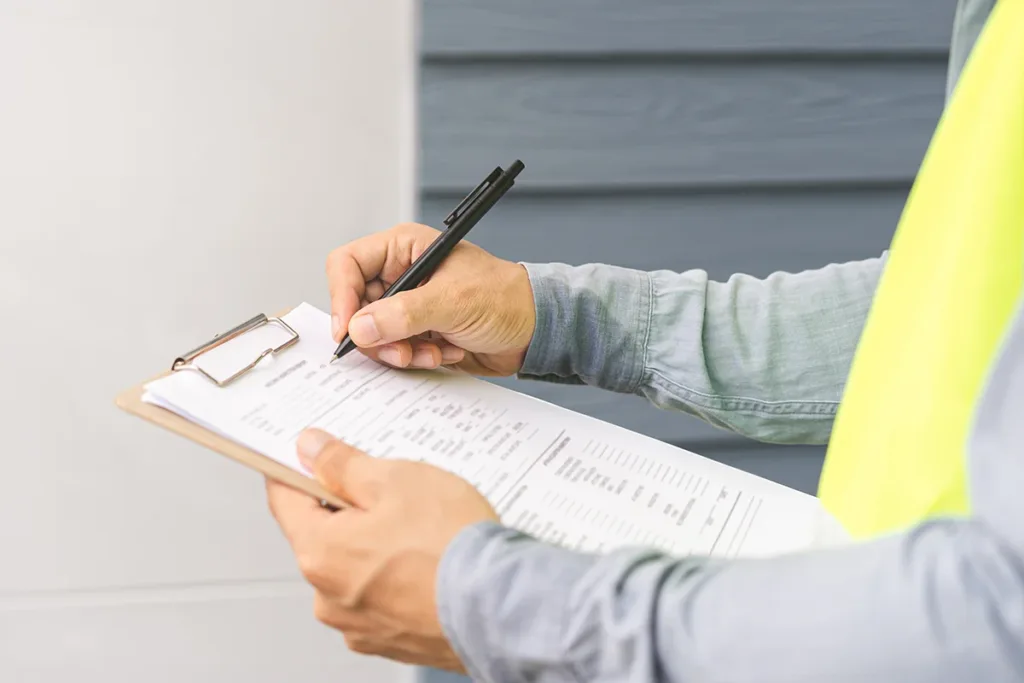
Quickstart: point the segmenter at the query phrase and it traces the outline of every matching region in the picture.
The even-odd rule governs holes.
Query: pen
[[[443,220],[446,228],[411,266],[382,294],[381,299],[416,288],[432,274],[454,248],[514,184],[515,179],[526,166],[519,160],[515,160],[506,171],[498,166]],[[358,347],[346,333],[335,352],[332,363]]]

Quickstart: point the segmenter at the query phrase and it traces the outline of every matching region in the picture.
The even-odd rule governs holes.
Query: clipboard
[[[170,369],[122,392],[115,398],[115,405],[128,413],[192,441],[279,482],[312,496],[328,509],[337,510],[345,508],[348,504],[322,487],[314,478],[303,475],[271,458],[196,424],[165,408],[144,402],[145,385],[175,372],[195,371],[221,388],[227,386],[253,369],[266,357],[284,353],[299,341],[299,334],[282,320],[288,310],[271,317],[260,314],[214,337],[207,342],[174,359]],[[226,378],[216,378],[196,363],[200,357],[225,343],[261,328],[267,325],[279,325],[291,334],[288,339],[275,347],[266,349],[253,358],[241,359],[238,368]]]

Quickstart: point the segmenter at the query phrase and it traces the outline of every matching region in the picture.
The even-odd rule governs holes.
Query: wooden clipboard
[[[192,422],[167,409],[143,401],[144,385],[175,372],[187,370],[198,371],[219,386],[225,386],[256,366],[264,357],[282,352],[298,341],[298,334],[281,319],[287,311],[275,317],[268,317],[262,314],[215,337],[205,344],[175,359],[171,369],[124,391],[115,398],[115,405],[128,413],[181,436],[311,496],[329,506],[338,509],[348,507],[347,503],[322,488],[315,479],[306,476],[268,457]],[[291,340],[273,349],[268,349],[256,359],[231,376],[222,380],[211,377],[193,362],[202,354],[234,338],[267,324],[282,325],[293,334]]]

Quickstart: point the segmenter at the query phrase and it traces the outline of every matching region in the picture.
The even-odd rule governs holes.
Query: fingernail
[[[410,365],[417,368],[434,368],[436,364],[435,363],[433,353],[428,349],[423,349],[414,353]]]
[[[393,347],[387,347],[380,350],[378,357],[380,361],[393,366],[399,366],[401,362],[401,354],[399,350]]]
[[[341,327],[340,318],[336,315],[332,315],[332,337],[336,340],[338,340]]]
[[[333,437],[329,434],[320,430],[312,429],[308,429],[300,434],[297,443],[297,448],[299,460],[307,470],[312,471],[314,462],[319,454],[332,439]]]
[[[354,341],[362,345],[372,344],[378,342],[381,338],[372,315],[362,315],[352,319],[349,324],[348,332]]]
[[[464,351],[458,347],[450,346],[443,346],[441,350],[442,354],[442,361],[445,363],[455,363],[464,359]]]

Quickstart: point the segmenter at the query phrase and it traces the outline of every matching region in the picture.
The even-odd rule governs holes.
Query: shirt
[[[439,568],[437,590],[440,617],[445,634],[475,680],[497,683],[662,682],[798,683],[1024,681],[1024,525],[1024,499],[1015,489],[1024,483],[1024,424],[1016,417],[1024,413],[1024,305],[1022,301],[985,389],[967,451],[968,478],[974,509],[970,518],[927,521],[908,531],[864,543],[773,558],[728,561],[672,557],[653,550],[623,550],[604,555],[584,554],[545,544],[501,525],[486,523],[467,528],[449,546]],[[754,439],[783,443],[826,443],[852,359],[886,256],[762,279],[741,275],[716,283],[703,272],[644,272],[604,265],[526,264],[534,290],[538,326],[520,374],[523,378],[590,385],[645,396],[654,405],[687,413]],[[960,0],[951,50],[949,92],[995,0]]]

